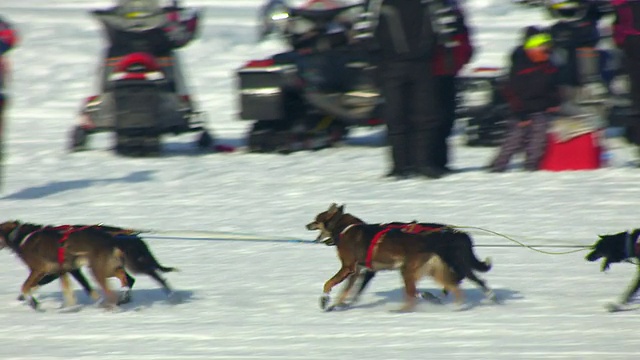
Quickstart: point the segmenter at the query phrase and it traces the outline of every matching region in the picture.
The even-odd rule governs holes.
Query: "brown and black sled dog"
[[[172,267],[166,267],[160,264],[151,252],[149,248],[139,235],[139,231],[114,226],[102,225],[73,225],[72,228],[91,228],[97,231],[102,231],[113,237],[113,241],[118,248],[122,250],[124,254],[125,268],[135,274],[146,274],[160,284],[166,295],[171,298],[174,293],[168,283],[158,272],[173,272],[179,269]],[[130,274],[125,271],[126,280],[126,284],[122,284],[125,289],[118,300],[118,304],[123,304],[131,301],[131,290],[136,280]],[[81,285],[87,294],[93,297],[94,290],[79,269],[69,272]],[[40,280],[37,285],[41,286],[54,281],[58,276],[54,274],[49,274]]]
[[[0,224],[0,249],[8,247],[16,253],[31,271],[21,288],[21,294],[31,307],[38,309],[38,303],[33,296],[33,291],[39,281],[48,274],[59,275],[65,300],[65,306],[75,305],[76,301],[68,277],[68,272],[78,269],[84,265],[88,265],[96,281],[103,290],[106,303],[109,307],[116,304],[117,297],[109,288],[107,278],[112,277],[118,277],[122,283],[126,284],[126,278],[123,267],[124,263],[124,254],[115,244],[112,237],[103,232],[88,228],[77,229],[73,231],[63,232],[54,228],[14,221],[8,221]]]
[[[344,212],[344,207],[332,204],[329,209],[317,215],[314,220],[305,227],[309,230],[320,230],[320,236],[330,236],[329,243],[335,243],[341,264],[340,270],[325,283],[320,303],[323,309],[330,310],[336,307],[343,306],[349,291],[356,281],[360,269],[364,267],[369,271],[392,270],[399,269],[404,280],[405,292],[405,303],[400,311],[410,311],[415,307],[417,293],[416,284],[423,276],[430,276],[446,290],[453,293],[459,306],[465,302],[459,286],[460,281],[466,277],[480,286],[488,298],[495,299],[494,293],[485,283],[474,274],[474,270],[485,272],[492,268],[489,263],[478,260],[474,253],[471,239],[466,233],[454,231],[440,231],[412,233],[400,228],[389,227],[382,224],[367,224],[359,218]],[[329,306],[331,288],[348,278],[347,285],[334,304]]]
[[[592,245],[590,253],[586,256],[586,260],[592,262],[602,259],[601,271],[605,271],[609,269],[610,265],[614,263],[627,262],[637,265],[637,273],[635,278],[623,294],[619,302],[606,304],[606,309],[612,312],[617,311],[625,310],[636,294],[640,289],[640,228],[635,230],[606,235],[600,235],[598,240]]]

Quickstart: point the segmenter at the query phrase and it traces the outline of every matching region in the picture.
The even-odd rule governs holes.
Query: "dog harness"
[[[72,233],[84,230],[94,226],[84,226],[80,227],[69,225],[62,225],[60,226],[49,226],[43,227],[28,234],[23,238],[19,244],[19,248],[20,247],[24,246],[29,239],[34,235],[38,233],[46,230],[50,230],[55,231],[61,233],[61,236],[58,242],[57,259],[59,264],[62,265],[65,259],[65,245],[64,247],[66,241]],[[19,229],[21,225],[20,226],[15,229]]]
[[[626,236],[625,247],[625,254],[627,258],[629,258],[633,256],[640,257],[640,244],[638,241],[640,238],[640,233],[634,238],[636,239],[632,239],[632,232],[627,232]]]
[[[407,224],[391,224],[383,225],[384,229],[375,234],[373,238],[367,251],[367,255],[365,261],[365,265],[367,268],[372,269],[372,261],[374,253],[377,248],[378,244],[382,238],[385,234],[392,230],[399,230],[408,233],[413,234],[417,234],[427,232],[441,231],[447,226],[438,227],[424,226],[417,223],[409,223]]]
[[[72,233],[80,231],[85,230],[93,226],[87,226],[77,227],[70,225],[60,225],[62,226],[50,227],[46,227],[41,230],[47,229],[62,232],[61,237],[58,241],[58,250],[57,254],[58,258],[58,262],[61,266],[64,262],[65,258],[65,251],[66,247],[64,246],[67,240]]]

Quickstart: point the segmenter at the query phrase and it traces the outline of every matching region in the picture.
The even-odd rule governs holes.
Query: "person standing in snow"
[[[8,75],[9,68],[8,65],[8,61],[5,54],[16,45],[17,39],[17,34],[12,25],[0,16],[0,186],[2,183],[3,177],[1,165],[2,165],[4,134],[3,136],[4,122],[4,116],[6,105],[6,98],[5,85]]]
[[[436,37],[430,5],[431,0],[366,0],[365,5],[366,11],[355,27],[357,32],[356,39],[366,44],[377,66],[377,76],[385,102],[383,117],[386,123],[391,152],[392,167],[386,176],[401,179],[416,175],[434,179],[442,177],[444,173],[436,164],[434,150],[440,119],[437,107],[433,73],[431,66],[436,44]]]
[[[495,159],[491,162],[489,170],[493,172],[504,172],[513,156],[524,149],[526,156],[524,166],[525,170],[534,171],[538,169],[546,147],[546,139],[550,113],[558,112],[560,103],[559,85],[557,81],[558,69],[550,60],[551,36],[535,27],[529,27],[526,31],[525,39],[523,44],[515,48],[511,55],[511,63],[505,95],[509,101],[513,114],[513,118],[509,123],[506,137]]]
[[[470,32],[463,12],[457,0],[436,0],[437,11],[434,16],[439,28],[438,35],[438,43],[432,64],[435,78],[437,98],[441,111],[442,120],[438,129],[433,151],[437,168],[447,173],[452,171],[449,166],[450,158],[450,150],[447,141],[452,131],[456,117],[457,96],[456,77],[463,66],[470,62],[473,54],[473,48],[470,37]]]
[[[623,51],[626,70],[629,76],[630,89],[633,109],[629,121],[629,125],[626,126],[626,137],[628,141],[636,145],[640,146],[640,1],[636,0],[613,0],[612,4],[614,8],[616,18],[613,25],[613,36],[615,44]]]
[[[9,65],[8,60],[5,55],[8,51],[14,47],[17,41],[17,34],[13,27],[4,19],[0,16],[0,137],[2,136],[3,122],[3,116],[6,104],[6,95],[5,88],[9,70]]]

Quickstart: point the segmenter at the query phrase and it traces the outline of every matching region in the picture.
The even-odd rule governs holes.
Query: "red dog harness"
[[[55,231],[61,233],[61,237],[58,241],[58,246],[57,257],[59,265],[63,265],[65,258],[65,245],[64,247],[66,241],[72,233],[84,230],[93,227],[91,226],[87,226],[77,227],[70,225],[62,225],[60,226],[47,226],[33,232],[29,234],[21,241],[20,246],[23,246],[27,241],[30,238],[35,234],[46,230],[50,230]]]
[[[61,266],[64,262],[65,258],[65,251],[66,247],[64,246],[67,240],[72,233],[78,232],[89,228],[92,226],[87,226],[77,227],[70,225],[60,225],[62,226],[51,227],[44,228],[56,231],[62,232],[61,237],[58,241],[58,262]]]
[[[397,229],[407,233],[413,234],[417,234],[425,232],[429,232],[440,231],[447,226],[436,227],[428,226],[424,226],[418,223],[409,223],[407,224],[391,224],[383,225],[384,229],[375,234],[371,242],[367,251],[367,255],[365,261],[365,266],[370,269],[372,269],[372,262],[375,251],[379,242],[385,234],[392,230]]]

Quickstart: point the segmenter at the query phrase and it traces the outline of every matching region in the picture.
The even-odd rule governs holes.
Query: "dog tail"
[[[471,266],[474,270],[482,272],[488,272],[492,267],[492,262],[491,258],[487,257],[484,261],[479,260],[475,253],[473,249],[473,243],[471,237],[467,234],[465,234],[468,240],[467,246],[468,255],[471,262]]]
[[[178,272],[179,270],[178,268],[170,267],[166,267],[160,264],[155,258],[152,254],[148,254],[150,255],[150,258],[156,268],[161,271],[165,273],[168,272]]]
[[[160,264],[154,256],[150,254],[150,257],[154,264],[157,269],[163,272],[179,272],[179,269],[174,267],[166,267]]]
[[[154,268],[161,271],[165,273],[168,272],[178,272],[179,269],[172,267],[166,267],[160,264],[151,251],[145,242],[140,239],[140,248],[138,248],[138,251],[142,251],[143,257],[147,258],[147,262],[151,264]]]
[[[177,268],[173,267],[165,267],[158,264],[158,269],[163,272],[178,272],[181,271]]]

